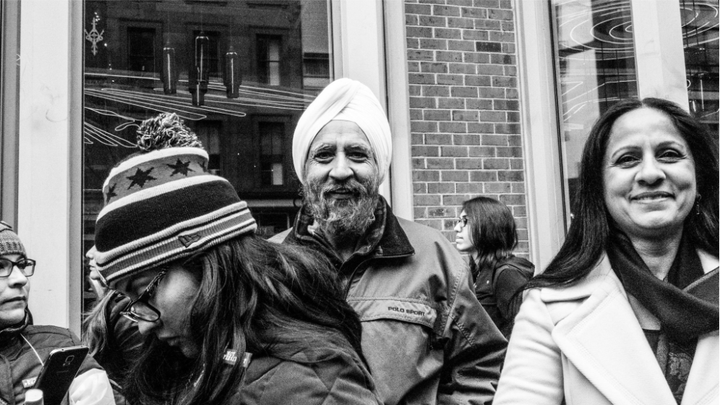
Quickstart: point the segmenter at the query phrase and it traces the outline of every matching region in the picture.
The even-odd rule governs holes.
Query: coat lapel
[[[608,259],[604,258],[598,269],[596,275],[577,287],[578,291],[592,291],[584,302],[566,317],[558,322],[553,332],[553,336],[559,347],[569,360],[611,403],[618,404],[626,403],[656,405],[676,405],[666,381],[617,277],[611,269]]]
[[[718,364],[718,360],[720,357],[718,331],[714,331],[699,338],[682,402],[682,405],[694,405],[717,404],[719,395],[720,374]],[[705,272],[709,273],[718,267],[718,259],[699,250],[699,256]]]
[[[682,405],[697,405],[718,404],[720,374],[719,376],[718,360],[720,357],[720,352],[718,346],[718,330],[705,335],[699,339],[698,343],[683,397],[682,401]]]

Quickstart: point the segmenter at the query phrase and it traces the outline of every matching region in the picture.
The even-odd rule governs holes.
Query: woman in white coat
[[[718,317],[718,145],[706,128],[673,103],[661,99],[625,100],[611,107],[593,127],[583,153],[578,196],[566,241],[547,269],[528,284],[526,296],[516,320],[494,404],[636,404],[663,405],[718,404]]]

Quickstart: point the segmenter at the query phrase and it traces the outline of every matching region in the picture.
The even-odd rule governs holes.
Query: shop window
[[[228,179],[251,208],[265,237],[285,229],[291,224],[300,201],[299,184],[293,173],[289,144],[294,127],[306,106],[332,78],[330,69],[319,65],[331,66],[329,0],[178,1],[174,0],[84,0],[85,40],[83,106],[83,243],[86,251],[93,246],[94,222],[103,205],[101,187],[111,168],[135,151],[136,131],[141,122],[162,112],[175,112],[198,135],[210,157],[209,170]],[[314,82],[306,85],[306,54],[326,55],[308,69]],[[93,299],[90,291],[84,291],[85,311]]]

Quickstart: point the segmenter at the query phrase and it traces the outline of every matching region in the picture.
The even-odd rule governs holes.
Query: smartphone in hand
[[[43,395],[44,405],[59,405],[62,401],[85,358],[89,349],[84,346],[72,346],[52,350],[49,357],[45,362],[38,378],[33,388],[37,388],[43,391]]]

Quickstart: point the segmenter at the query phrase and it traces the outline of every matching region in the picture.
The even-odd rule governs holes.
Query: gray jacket
[[[359,314],[363,325],[362,347],[381,396],[386,404],[491,404],[507,342],[476,298],[473,292],[468,268],[457,251],[438,231],[394,216],[386,202],[382,198],[375,212],[376,218],[359,249],[343,263],[322,235],[309,234],[308,227],[314,220],[302,210],[283,243],[297,243],[311,247],[325,255],[335,264],[346,284],[348,301]]]

